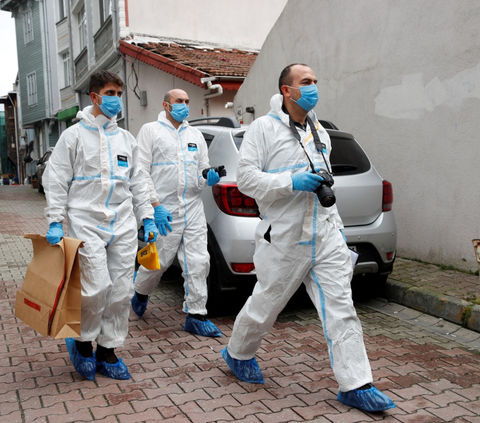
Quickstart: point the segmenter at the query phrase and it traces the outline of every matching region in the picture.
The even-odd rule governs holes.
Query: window
[[[330,159],[334,176],[337,175],[354,175],[366,172],[371,168],[370,161],[360,146],[353,138],[345,137],[330,133],[332,148]]]
[[[206,142],[208,147],[210,147],[210,145],[213,140],[215,136],[211,134],[204,132],[202,132],[202,134]]]
[[[67,53],[62,54],[63,66],[63,75],[64,81],[63,88],[70,86],[70,56],[69,52],[65,52]]]
[[[28,9],[23,15],[23,23],[24,39],[24,43],[27,44],[34,41],[33,22],[32,13],[31,9]]]
[[[103,24],[111,14],[112,13],[111,6],[111,0],[100,0],[100,14],[101,24]]]
[[[66,8],[65,1],[67,0],[56,0],[58,1],[59,9],[59,20],[61,20],[65,18],[66,16]]]
[[[81,51],[86,47],[87,43],[87,34],[86,19],[85,6],[82,6],[81,10],[80,11],[77,16],[78,18],[79,37],[80,47],[80,51]]]
[[[37,87],[36,76],[36,72],[32,72],[26,76],[27,93],[28,105],[29,106],[35,106],[37,103]]]

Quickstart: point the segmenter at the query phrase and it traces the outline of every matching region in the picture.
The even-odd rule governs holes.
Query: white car
[[[201,131],[208,145],[210,166],[224,165],[227,173],[218,184],[203,191],[202,195],[208,227],[208,247],[211,258],[211,268],[208,280],[210,304],[218,301],[219,294],[243,288],[251,290],[256,280],[253,258],[255,247],[254,236],[256,227],[259,222],[258,209],[254,200],[239,192],[236,182],[236,171],[239,151],[247,126],[241,126],[234,118],[220,117],[190,120],[190,124]],[[335,182],[333,188],[337,201],[337,207],[344,223],[348,246],[360,254],[359,258],[354,270],[355,280],[360,282],[358,289],[376,293],[385,283],[388,275],[392,272],[396,251],[397,232],[395,220],[392,209],[393,193],[391,184],[380,177],[363,150],[351,134],[339,131],[330,121],[320,121],[329,134],[332,141],[331,163]]]

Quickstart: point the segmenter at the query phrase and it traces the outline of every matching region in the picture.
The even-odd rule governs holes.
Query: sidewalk
[[[478,276],[454,270],[442,270],[439,266],[405,259],[397,258],[393,272],[388,279],[385,291],[385,297],[389,300],[457,324],[480,333],[480,306],[478,302],[480,298],[480,281]]]
[[[32,422],[53,423],[78,422],[129,423],[133,422],[222,423],[237,421],[244,423],[290,423],[295,421],[315,423],[364,423],[378,421],[397,423],[429,422],[480,423],[480,373],[479,334],[382,299],[371,300],[379,304],[357,306],[376,387],[388,394],[396,402],[397,408],[372,415],[337,402],[338,385],[333,375],[321,322],[313,306],[304,304],[300,307],[287,309],[281,313],[271,333],[265,337],[257,356],[265,378],[265,385],[253,385],[237,380],[221,358],[220,350],[227,344],[232,331],[235,315],[211,319],[225,335],[221,338],[204,338],[184,332],[185,315],[182,311],[183,285],[175,278],[163,280],[151,298],[144,320],[130,314],[128,339],[119,353],[133,376],[127,381],[112,380],[97,374],[94,382],[85,380],[73,370],[64,341],[40,336],[14,316],[16,290],[20,288],[33,252],[31,241],[23,238],[22,233],[46,233],[48,227],[43,214],[45,198],[29,186],[0,186],[0,422]],[[443,285],[434,294],[439,298],[448,298],[445,304],[465,301],[478,286],[478,277],[442,270],[435,266],[399,259],[387,286],[387,292],[404,302],[418,294],[427,298],[426,291],[441,280]],[[441,330],[423,330],[427,327],[441,326]],[[448,287],[444,282],[455,279]]]

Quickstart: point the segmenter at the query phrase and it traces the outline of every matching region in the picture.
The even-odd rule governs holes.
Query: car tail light
[[[235,272],[240,273],[250,273],[255,267],[253,263],[231,263],[232,270]]]
[[[218,183],[212,187],[212,192],[215,200],[219,208],[225,213],[229,215],[249,217],[259,217],[259,211],[255,200],[241,193],[235,183]]]
[[[392,260],[394,256],[394,252],[387,252],[386,255],[387,261],[391,261]]]
[[[383,194],[382,211],[384,212],[392,210],[393,200],[393,188],[391,183],[385,180],[383,182]]]

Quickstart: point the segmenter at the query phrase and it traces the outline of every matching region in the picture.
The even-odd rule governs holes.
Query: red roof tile
[[[189,80],[197,85],[202,85],[198,79],[202,77],[218,76],[227,77],[246,77],[258,54],[257,52],[234,49],[230,49],[211,47],[201,47],[188,44],[183,44],[160,42],[136,43],[121,41],[121,52],[170,73],[174,73],[183,79]],[[176,71],[182,69],[181,75]],[[184,75],[189,72],[193,75]]]

